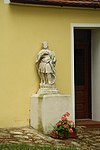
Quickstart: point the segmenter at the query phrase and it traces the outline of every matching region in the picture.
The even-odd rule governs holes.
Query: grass
[[[77,149],[73,148],[59,147],[47,146],[37,146],[39,145],[35,146],[24,145],[14,144],[0,144],[0,150],[75,150]]]

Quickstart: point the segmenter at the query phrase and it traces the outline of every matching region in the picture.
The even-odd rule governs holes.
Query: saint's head
[[[49,42],[45,41],[43,42],[42,43],[42,48],[44,49],[48,49],[48,43]]]

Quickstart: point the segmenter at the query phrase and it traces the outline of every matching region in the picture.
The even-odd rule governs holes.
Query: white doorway
[[[73,108],[74,120],[75,118],[75,81],[74,68],[75,70],[74,65],[74,30],[77,29],[90,29],[91,31],[91,102],[92,100],[91,112],[92,120],[100,121],[100,100],[99,96],[100,90],[100,24],[71,24],[71,42],[72,50],[71,57],[72,55],[71,59],[72,65],[71,64],[72,70],[72,94]]]

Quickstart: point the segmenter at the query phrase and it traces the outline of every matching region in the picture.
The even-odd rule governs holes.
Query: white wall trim
[[[6,4],[9,4],[10,2],[10,0],[4,0],[5,5]]]
[[[73,88],[71,88],[72,92],[72,97],[73,111],[73,119],[75,123],[75,95],[74,86],[75,88],[74,79],[74,27],[71,23],[71,77],[72,83],[71,81],[72,85],[71,87]]]
[[[91,28],[89,29],[96,28],[100,28],[100,24],[94,24],[80,23],[71,23],[71,27],[70,25],[71,29],[71,82],[72,80],[71,84],[72,82],[71,88],[72,86],[72,98],[73,108],[74,120],[75,118],[75,90],[74,75],[74,28]],[[92,72],[91,73],[92,75]]]
[[[93,118],[93,85],[94,87],[93,82],[93,70],[94,66],[92,65],[94,65],[93,60],[93,33],[91,36],[91,86],[92,86],[91,90],[92,102],[92,120]]]
[[[100,24],[93,24],[81,23],[71,23],[71,27],[74,28],[75,27],[86,28],[90,27],[91,28],[89,29],[94,28],[100,27]]]

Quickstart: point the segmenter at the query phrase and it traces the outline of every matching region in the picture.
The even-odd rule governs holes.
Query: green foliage
[[[60,118],[62,119],[58,121],[54,127],[53,125],[54,130],[51,132],[51,136],[54,138],[68,138],[69,136],[69,134],[74,133],[72,132],[76,131],[76,127],[73,121],[72,120],[68,120],[68,117],[71,115],[69,114],[71,113],[67,112]]]
[[[75,148],[71,148],[61,147],[47,146],[46,145],[44,146],[45,145],[41,146],[36,145],[32,146],[19,144],[0,144],[0,150],[77,150]]]

